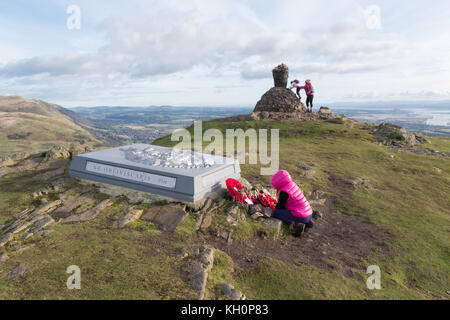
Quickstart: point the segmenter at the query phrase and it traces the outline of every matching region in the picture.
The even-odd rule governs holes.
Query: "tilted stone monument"
[[[195,202],[203,198],[225,184],[225,180],[229,178],[239,179],[240,175],[240,165],[236,159],[199,153],[185,150],[180,150],[144,144],[133,144],[133,145],[75,156],[71,164],[69,173],[71,176],[138,190],[161,195],[189,202]]]
[[[286,88],[287,86],[289,75],[289,68],[284,64],[280,64],[272,70],[273,77],[274,81],[274,86],[277,87]]]

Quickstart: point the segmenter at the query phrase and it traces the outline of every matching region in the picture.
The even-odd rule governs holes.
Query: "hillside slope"
[[[28,99],[20,97],[8,96],[6,97],[0,97],[0,156],[21,153],[25,155],[49,150],[52,146],[68,146],[76,144],[88,146],[93,146],[101,143],[85,129],[80,124],[88,124],[83,119],[72,112],[56,105],[37,100]]]
[[[275,246],[259,248],[246,244],[242,250],[260,251],[260,255],[264,257],[255,268],[245,268],[238,276],[247,292],[254,292],[254,298],[264,299],[293,298],[312,298],[378,297],[393,299],[404,298],[449,297],[450,277],[449,253],[450,245],[449,229],[450,221],[450,158],[446,156],[432,156],[401,151],[378,145],[370,131],[370,126],[333,120],[320,122],[308,121],[303,122],[225,121],[203,122],[203,130],[218,129],[224,133],[228,129],[280,129],[280,169],[288,170],[296,181],[311,198],[317,190],[327,193],[327,202],[323,205],[315,203],[314,207],[325,212],[325,223],[318,224],[310,236],[285,250]],[[365,286],[366,277],[362,272],[370,265],[379,265],[383,274],[382,291],[369,292]],[[269,186],[270,177],[261,177],[259,165],[242,165],[243,176],[252,182]],[[450,150],[450,138],[427,138],[431,142],[425,147],[447,155]],[[169,136],[154,142],[159,145],[173,146]],[[311,179],[304,169],[309,167],[316,173]],[[232,256],[238,254],[234,249],[223,249]]]
[[[440,153],[433,155],[392,150],[375,142],[368,126],[344,121],[305,121],[301,122],[233,121],[220,119],[203,123],[203,131],[214,128],[223,132],[227,129],[280,129],[280,168],[288,170],[323,217],[300,239],[290,236],[288,228],[284,227],[278,233],[267,227],[266,221],[252,220],[244,209],[225,199],[220,199],[214,204],[199,212],[176,202],[141,203],[124,197],[122,193],[92,186],[92,182],[69,178],[62,172],[26,172],[0,177],[0,238],[5,243],[0,249],[0,257],[7,257],[0,264],[0,299],[66,299],[70,298],[93,299],[190,299],[196,296],[189,283],[189,264],[193,259],[185,250],[195,251],[198,244],[214,247],[214,263],[207,279],[205,299],[223,299],[220,282],[230,283],[252,299],[448,299],[450,284],[449,248],[450,192],[450,159]],[[169,214],[185,210],[186,216],[174,232],[164,231],[148,218],[162,212]],[[46,230],[41,230],[43,236],[30,235],[17,219],[26,219],[34,207],[46,217]],[[82,269],[82,290],[66,290],[66,267],[76,264]],[[250,183],[268,185],[270,177],[260,176],[260,165],[242,165],[243,175]],[[378,265],[382,271],[381,290],[368,290],[366,268],[371,265]],[[432,138],[428,148],[450,153],[450,139]],[[119,229],[116,223],[130,214],[130,208],[144,213],[141,217]],[[158,145],[173,146],[169,136],[155,141]],[[8,237],[7,228],[19,230]],[[16,270],[23,271],[20,277],[15,277]]]

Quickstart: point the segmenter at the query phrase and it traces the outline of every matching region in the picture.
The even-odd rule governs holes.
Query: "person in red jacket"
[[[306,106],[307,104],[307,112],[313,112],[313,106],[314,92],[314,88],[311,83],[311,80],[306,80],[305,82],[305,86],[300,87],[297,89],[304,89],[307,95]]]

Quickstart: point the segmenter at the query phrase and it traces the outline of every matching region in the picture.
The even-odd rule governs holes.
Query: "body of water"
[[[412,109],[414,110],[410,110],[415,114],[423,115],[431,117],[429,118],[426,123],[427,125],[436,126],[450,126],[450,109],[448,110],[443,110],[423,109]]]

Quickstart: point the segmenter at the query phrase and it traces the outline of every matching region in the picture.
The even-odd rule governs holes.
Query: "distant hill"
[[[60,106],[42,101],[15,96],[0,96],[0,156],[9,154],[24,153],[29,154],[44,151],[56,145],[81,145],[92,146],[101,143],[85,128],[89,125],[89,121],[79,116],[72,111],[65,109]]]

